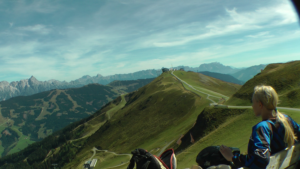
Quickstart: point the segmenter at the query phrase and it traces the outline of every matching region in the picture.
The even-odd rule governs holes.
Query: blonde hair
[[[254,88],[253,99],[257,101],[261,101],[262,103],[266,108],[270,110],[274,110],[272,113],[272,115],[276,117],[276,121],[283,124],[285,131],[284,142],[288,144],[288,148],[289,148],[294,145],[295,141],[296,139],[297,141],[297,137],[295,134],[293,129],[290,124],[289,120],[281,113],[278,111],[277,111],[276,107],[279,100],[277,92],[276,92],[272,86],[259,85]]]

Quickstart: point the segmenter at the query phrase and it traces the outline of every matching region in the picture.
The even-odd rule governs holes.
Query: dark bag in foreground
[[[233,168],[237,168],[234,164],[226,160],[223,156],[220,151],[220,146],[209,146],[202,150],[197,156],[196,161],[200,167],[201,166],[204,169],[205,169],[211,166],[214,166],[222,164],[230,165],[232,169]],[[233,152],[239,152],[241,151],[237,148],[229,147]]]
[[[133,155],[127,168],[128,169],[133,169],[135,164],[136,164],[136,169],[177,169],[177,163],[175,155],[173,149],[169,149],[164,152],[158,157],[150,153],[143,149],[136,149],[130,153]]]

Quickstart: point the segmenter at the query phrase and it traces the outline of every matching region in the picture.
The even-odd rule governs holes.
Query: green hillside
[[[225,104],[232,105],[251,105],[250,101],[252,97],[252,93],[255,86],[260,84],[269,85],[273,86],[280,96],[280,104],[277,106],[284,107],[295,107],[300,108],[299,100],[300,98],[300,80],[299,76],[300,72],[300,61],[294,61],[292,62],[275,64],[271,64],[267,66],[263,71],[255,76],[244,84]]]
[[[74,156],[79,150],[81,146],[85,143],[87,138],[100,128],[107,120],[107,112],[108,112],[118,106],[122,109],[123,102],[126,102],[125,98],[122,96],[109,103],[103,106],[102,109],[96,112],[92,115],[70,124],[62,129],[48,136],[41,141],[33,143],[28,146],[24,149],[14,154],[5,156],[0,159],[0,168],[6,169],[11,168],[17,168],[21,166],[24,168],[34,168],[38,169],[43,168],[49,168],[53,162],[62,165],[74,158]]]
[[[48,137],[41,142],[38,142],[10,157],[5,157],[0,160],[0,166],[3,160],[17,163],[18,159],[25,159],[30,166],[40,166],[39,162],[44,162],[43,165],[48,165],[49,161],[55,161],[61,166],[66,164],[66,168],[73,166],[79,166],[92,156],[92,148],[107,149],[119,153],[128,153],[137,146],[145,148],[155,154],[157,154],[191,128],[200,112],[211,102],[205,98],[208,96],[203,97],[194,92],[188,91],[182,83],[169,73],[165,73],[146,86],[139,89],[135,92],[125,95],[116,99],[105,106],[101,110],[89,117],[72,124]],[[44,144],[48,145],[42,152],[38,147]],[[34,158],[37,163],[32,163]],[[16,156],[17,154],[18,158],[12,158]],[[45,159],[40,157],[46,156]],[[22,164],[25,162],[18,162]]]
[[[221,124],[215,125],[219,119],[216,119],[213,123],[212,121],[212,126],[204,127],[202,132],[198,128],[190,129],[197,134],[197,131],[200,133],[206,132],[202,137],[193,144],[186,148],[187,149],[182,150],[176,154],[178,164],[178,168],[187,168],[197,164],[196,161],[196,157],[201,150],[209,146],[216,145],[225,145],[231,147],[236,147],[240,149],[242,154],[246,154],[247,150],[248,142],[252,131],[252,127],[261,121],[261,117],[255,117],[252,109],[235,109],[231,110],[235,115],[227,118],[225,122],[223,119]],[[284,110],[278,109],[282,112],[286,114],[291,116],[296,122],[300,123],[300,111]],[[225,109],[221,110],[212,110],[212,112],[217,114],[222,117],[222,114],[229,111]]]
[[[5,137],[0,138],[3,151],[0,152],[2,156],[13,153],[22,149],[32,142],[41,140],[52,133],[72,123],[89,116],[111,100],[117,97],[117,93],[112,91],[112,87],[95,84],[91,84],[80,88],[61,90],[53,90],[29,96],[20,96],[4,101],[0,102],[0,109],[2,124],[3,127],[0,132],[7,131],[13,131],[14,129],[20,134],[12,134],[4,135]]]
[[[91,115],[103,106],[117,97],[122,93],[133,91],[151,82],[154,79],[141,79],[143,80],[120,81],[112,83],[109,85],[92,84],[77,88],[58,90],[53,90],[40,93],[29,96],[20,96],[4,101],[0,102],[0,142],[1,140],[0,149],[0,156],[4,156],[19,151],[36,141],[40,141],[56,131],[61,129],[69,124]],[[115,110],[110,110],[111,112],[107,114],[107,117],[112,116]],[[18,132],[15,135],[13,131]],[[5,130],[7,134],[3,133]]]
[[[143,147],[155,154],[156,153],[155,149],[159,148],[167,142],[167,143],[179,138],[182,134],[192,126],[197,116],[205,106],[207,106],[209,102],[206,100],[201,101],[201,98],[193,93],[185,90],[181,83],[173,76],[165,73],[146,86],[142,87],[138,91],[133,93],[124,107],[120,110],[105,124],[94,134],[87,139],[86,145],[78,154],[72,163],[68,164],[65,168],[79,166],[83,159],[88,160],[92,154],[90,150],[94,147],[100,147],[103,149],[119,153],[129,153],[137,147]]]
[[[239,88],[240,90],[241,85],[236,84],[223,81],[200,73],[193,72],[177,71],[173,71],[174,75],[175,75],[189,84],[193,86],[197,89],[203,90],[207,92],[210,92],[204,89],[207,89],[221,94],[223,94],[219,96],[226,95],[227,97],[233,95]]]
[[[253,110],[247,107],[231,109],[225,108],[208,107],[211,102],[218,102],[222,99],[226,100],[230,98],[231,105],[244,105],[240,102],[245,100],[236,98],[240,91],[244,91],[245,86],[229,83],[194,72],[174,71],[173,73],[169,72],[164,73],[145,86],[131,93],[119,97],[104,106],[98,111],[91,116],[71,124],[63,129],[49,136],[40,142],[35,143],[23,150],[10,156],[5,157],[0,159],[0,169],[4,168],[15,167],[19,165],[25,168],[45,168],[50,167],[52,163],[56,163],[61,167],[67,169],[81,169],[85,161],[95,158],[99,160],[95,169],[111,167],[117,169],[126,169],[128,164],[129,157],[128,155],[134,148],[145,148],[153,154],[158,155],[167,148],[175,148],[178,164],[178,168],[186,168],[196,164],[195,160],[198,153],[204,148],[211,145],[219,145],[223,144],[228,146],[240,148],[243,153],[245,153],[252,126],[258,123],[261,119],[254,116]],[[300,112],[283,108],[278,110],[291,116],[295,121],[300,122]],[[290,71],[284,64],[278,64],[282,67],[281,72]],[[282,88],[281,92],[286,91],[290,92],[298,88]],[[266,78],[268,73],[272,73],[272,70],[267,67],[264,73]],[[272,79],[279,83],[282,76]],[[297,94],[291,93],[288,97],[298,97]],[[299,77],[294,75],[294,81],[299,81]],[[280,99],[284,101],[286,95],[281,95]],[[299,104],[295,103],[294,107],[299,107]],[[259,74],[249,81],[247,83],[256,78]],[[252,81],[253,85],[258,82]],[[108,150],[108,152],[100,151],[102,150]],[[251,94],[251,91],[245,90]],[[193,144],[190,140],[194,140]]]
[[[132,92],[148,84],[156,78],[148,78],[150,79],[145,79],[131,80],[115,81],[112,82],[107,85],[113,87],[117,90],[122,91],[128,93]]]

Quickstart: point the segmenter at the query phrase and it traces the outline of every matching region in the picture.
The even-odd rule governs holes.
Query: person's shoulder
[[[254,130],[258,130],[256,129],[262,128],[269,129],[269,125],[267,121],[262,121],[256,124],[256,125],[251,128]]]

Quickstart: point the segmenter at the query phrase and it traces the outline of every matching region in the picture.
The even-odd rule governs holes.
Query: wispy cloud
[[[265,32],[260,32],[256,34],[252,35],[248,35],[245,37],[254,38],[270,38],[275,36],[273,35],[269,35],[271,34],[267,31]]]
[[[23,13],[21,14],[28,13],[36,12],[41,13],[50,13],[54,12],[59,9],[60,9],[60,7],[57,2],[53,1],[38,1],[36,0],[30,1],[16,0],[14,4],[13,10],[18,13]]]
[[[234,55],[261,50],[271,55],[274,45],[291,41],[299,38],[297,19],[294,11],[288,0],[244,1],[225,0],[207,1],[192,0],[185,2],[178,0],[146,1],[132,0],[125,1],[115,0],[108,0],[91,2],[61,1],[21,1],[2,1],[0,8],[0,20],[7,24],[0,25],[0,71],[26,77],[33,75],[40,80],[54,79],[70,81],[84,75],[95,75],[99,73],[103,75],[109,75],[119,73],[128,73],[144,69],[160,68],[171,64],[178,65],[198,66],[202,63],[212,61],[219,61],[234,60]]]
[[[26,31],[42,34],[49,34],[51,30],[52,29],[48,28],[44,25],[36,24],[38,25],[28,26],[16,28],[22,31]]]
[[[165,29],[165,30],[161,32],[147,37],[146,41],[142,45],[137,47],[168,47],[173,46],[184,45],[192,41],[208,39],[214,37],[227,36],[232,34],[236,34],[247,31],[252,30],[262,30],[268,28],[297,22],[297,17],[290,4],[286,1],[279,1],[279,2],[268,7],[263,7],[259,8],[254,11],[238,12],[236,8],[230,9],[225,8],[227,16],[224,16],[207,23],[195,22],[188,24],[181,25],[174,28]]]

